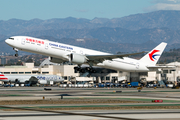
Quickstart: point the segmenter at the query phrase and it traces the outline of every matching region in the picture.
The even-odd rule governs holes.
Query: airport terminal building
[[[174,66],[172,67],[168,68],[163,68],[162,70],[146,72],[139,72],[141,73],[135,72],[126,72],[118,71],[102,68],[97,68],[95,73],[93,73],[89,75],[89,73],[85,73],[81,74],[79,73],[73,68],[77,66],[78,65],[66,65],[56,64],[49,61],[49,59],[46,59],[46,60],[42,62],[40,66],[34,66],[34,63],[24,63],[23,65],[15,66],[6,66],[0,67],[0,72],[3,74],[12,74],[31,75],[35,74],[54,75],[58,75],[64,77],[65,83],[71,83],[74,81],[84,81],[98,83],[103,83],[110,82],[114,83],[125,82],[131,82],[140,81],[144,82],[165,80],[174,83],[180,80],[180,63],[178,62],[170,63],[165,66]]]

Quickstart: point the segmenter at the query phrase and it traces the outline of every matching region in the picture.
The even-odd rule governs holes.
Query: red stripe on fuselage
[[[0,78],[0,80],[8,80],[8,78]]]

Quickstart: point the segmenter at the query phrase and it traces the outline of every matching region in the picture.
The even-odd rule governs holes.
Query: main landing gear
[[[18,49],[16,48],[14,48],[12,49],[16,52],[15,57],[18,57]]]
[[[95,73],[96,72],[94,68],[92,67],[82,67],[78,66],[73,68],[77,71],[75,72],[83,73],[87,72],[91,73]]]

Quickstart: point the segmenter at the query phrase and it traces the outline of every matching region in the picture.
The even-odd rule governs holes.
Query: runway
[[[161,88],[156,89],[150,88],[145,88],[140,92],[135,88],[87,88],[68,88],[48,87],[53,90],[45,91],[43,87],[32,87],[4,88],[0,87],[0,119],[7,120],[13,119],[15,120],[28,119],[26,120],[35,119],[40,119],[47,120],[51,119],[54,120],[58,119],[67,120],[99,120],[108,119],[137,120],[139,119],[148,120],[152,119],[157,120],[175,120],[180,119],[180,98],[179,89]],[[163,103],[152,103],[152,101],[158,99],[163,100]],[[122,92],[115,92],[120,91]]]
[[[180,110],[110,110],[112,111],[106,110],[100,110],[96,111],[65,111],[65,114],[64,111],[57,111],[60,113],[47,112],[39,112],[29,111],[25,111],[11,112],[13,111],[7,112],[1,112],[0,119],[7,120],[21,120],[25,119],[30,120],[34,119],[39,120],[50,120],[48,119],[56,120],[60,120],[58,119],[65,120],[106,120],[111,119],[130,120],[140,120],[138,119],[145,120],[179,120],[180,116]]]

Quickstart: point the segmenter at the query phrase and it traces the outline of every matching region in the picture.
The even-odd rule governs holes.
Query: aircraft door
[[[139,69],[140,64],[138,63],[136,63],[136,69]]]
[[[48,49],[49,47],[47,41],[45,44],[45,49]]]
[[[25,38],[22,38],[21,40],[21,44],[24,45],[25,45]]]
[[[80,54],[83,55],[83,51],[81,50],[80,49]]]

